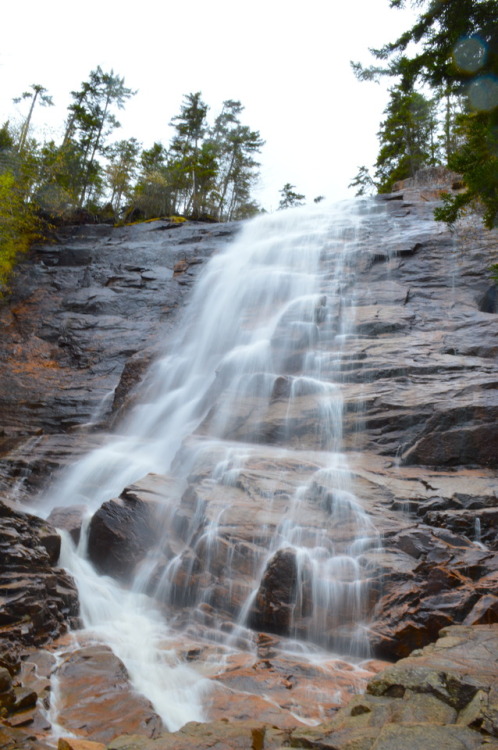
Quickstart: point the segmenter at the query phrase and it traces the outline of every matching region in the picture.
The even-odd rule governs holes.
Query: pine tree
[[[124,85],[124,79],[115,74],[113,70],[105,74],[99,66],[89,74],[89,80],[82,83],[80,91],[72,92],[73,102],[68,108],[69,114],[63,144],[64,149],[76,147],[80,155],[82,178],[82,185],[78,201],[81,207],[92,193],[97,194],[102,182],[102,168],[97,159],[98,154],[105,155],[106,149],[106,140],[113,130],[121,126],[112,111],[113,108],[123,109],[126,101],[136,93]]]
[[[240,217],[242,211],[245,215],[255,211],[254,203],[249,208],[251,187],[257,176],[257,171],[259,164],[254,158],[255,154],[259,153],[264,144],[259,132],[241,124],[239,117],[244,108],[239,101],[228,100],[223,103],[223,108],[220,114],[216,119],[212,135],[218,154],[219,166],[218,181],[218,194],[217,215],[220,220],[231,220]]]
[[[348,186],[349,187],[357,188],[355,195],[356,197],[360,197],[364,195],[370,195],[376,192],[377,187],[375,182],[366,166],[363,165],[359,167],[356,175]]]
[[[37,102],[42,106],[53,106],[52,97],[47,94],[47,89],[39,84],[32,84],[30,87],[32,91],[26,91],[18,97],[13,100],[16,104],[25,99],[30,99],[31,101],[30,107],[26,118],[22,126],[17,147],[20,154],[25,148],[28,136],[30,126],[35,106]]]
[[[123,199],[129,200],[132,195],[132,191],[136,181],[138,169],[138,156],[140,152],[140,144],[135,137],[130,139],[118,141],[110,146],[107,153],[109,161],[106,167],[107,185],[111,191],[110,202],[116,215],[119,214],[122,204]]]
[[[302,205],[304,205],[305,195],[294,192],[295,186],[287,182],[280,191],[281,198],[279,204],[278,210],[281,210]]]
[[[133,215],[134,210],[138,216],[148,219],[163,216],[173,215],[175,213],[174,194],[167,165],[167,151],[161,143],[156,142],[150,149],[143,150],[140,159],[140,173],[135,188],[131,205],[127,213]]]
[[[452,197],[448,196],[444,209],[437,211],[436,217],[448,221],[454,221],[467,206],[479,202],[484,208],[484,223],[490,228],[498,222],[498,5],[495,0],[414,0],[412,4],[423,9],[414,25],[396,40],[372,52],[384,65],[365,68],[359,63],[352,64],[356,74],[360,79],[371,80],[381,75],[397,76],[401,90],[407,93],[413,90],[417,82],[441,92],[444,96],[465,97],[466,103],[458,117],[458,127],[452,129],[458,140],[452,143],[450,135],[451,113],[447,116],[445,124],[446,150],[449,167],[462,173],[467,192]],[[390,7],[403,7],[405,0],[391,0]],[[413,43],[415,52],[409,56]]]
[[[413,176],[421,167],[438,163],[435,129],[436,125],[434,102],[414,91],[404,92],[400,86],[396,86],[391,89],[389,102],[385,110],[386,118],[381,124],[379,133],[380,149],[376,162],[375,181],[380,192],[389,192],[395,182]]]
[[[191,214],[194,218],[200,216],[200,199],[199,188],[200,174],[204,169],[199,158],[202,141],[207,131],[207,117],[208,105],[201,100],[201,92],[186,94],[179,115],[172,118],[171,125],[175,128],[176,133],[171,144],[170,153],[172,157],[171,168],[175,178],[178,201],[184,213]]]

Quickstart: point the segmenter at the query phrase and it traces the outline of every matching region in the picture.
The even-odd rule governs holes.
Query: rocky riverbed
[[[10,298],[3,305],[0,465],[2,563],[0,568],[2,644],[0,663],[4,671],[2,747],[41,747],[53,743],[49,675],[57,674],[57,735],[71,734],[115,748],[254,747],[423,748],[435,741],[448,748],[498,747],[495,697],[498,618],[497,480],[498,338],[496,296],[487,268],[498,259],[498,237],[470,217],[452,232],[430,220],[438,190],[409,186],[383,199],[362,230],[352,272],[344,280],[349,339],[339,364],[344,419],[342,440],[355,496],[361,497],[367,544],[361,562],[368,580],[362,614],[372,650],[352,663],[334,656],[314,660],[289,655],[289,640],[310,634],[306,587],[292,548],[280,549],[264,563],[283,510],[303,486],[302,513],[310,525],[346,541],[358,519],[354,508],[335,518],[338,497],[321,478],[328,469],[315,394],[294,388],[303,360],[314,344],[309,334],[298,339],[263,411],[260,394],[234,401],[219,382],[211,395],[213,407],[178,452],[188,474],[149,474],[104,504],[90,522],[88,555],[99,571],[127,585],[144,564],[165,522],[164,506],[170,507],[167,544],[163,545],[148,587],[177,633],[176,652],[211,681],[206,707],[207,724],[189,724],[178,733],[166,734],[151,704],[132,690],[124,664],[104,645],[82,635],[61,635],[78,617],[74,584],[57,565],[59,544],[55,527],[67,529],[77,543],[85,512],[71,501],[44,522],[25,514],[51,474],[106,440],[124,412],[147,393],[139,381],[173,335],[201,266],[239,232],[239,225],[155,222],[129,227],[84,226],[61,230],[57,243],[34,248],[19,270]],[[224,440],[245,453],[243,464],[232,463],[233,482],[214,480],[213,469],[224,458],[210,437],[221,422]],[[316,335],[322,344],[321,378],[337,378],[337,353],[327,347],[326,293],[315,312]],[[337,649],[351,625],[339,611],[325,614],[317,647]],[[235,617],[252,591],[256,591],[246,630],[230,655],[213,633],[235,634]],[[161,586],[162,571],[177,559],[172,591]],[[298,614],[295,607],[297,583],[304,587]],[[327,251],[321,259],[327,288]],[[384,670],[381,660],[401,662]],[[282,337],[272,343],[278,354]]]

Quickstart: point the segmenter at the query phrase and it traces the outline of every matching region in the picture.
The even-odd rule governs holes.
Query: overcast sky
[[[12,100],[34,83],[46,86],[57,107],[35,111],[33,136],[59,138],[72,90],[76,90],[96,65],[125,77],[126,85],[139,91],[118,115],[123,127],[116,132],[116,139],[134,136],[148,148],[156,139],[167,145],[173,131],[167,124],[179,111],[184,93],[201,91],[214,119],[225,99],[239,99],[245,107],[242,122],[259,131],[266,142],[261,157],[262,169],[257,198],[268,211],[278,206],[280,188],[289,181],[310,201],[319,194],[339,199],[352,194],[346,187],[361,164],[371,165],[377,152],[376,132],[387,100],[386,88],[372,83],[357,83],[350,68],[350,59],[370,62],[368,47],[380,46],[411,25],[411,11],[390,10],[388,0],[309,0],[297,3],[292,0],[253,0],[239,4],[234,0],[149,1],[86,0],[82,3],[69,3],[65,0],[26,0],[22,3],[8,2],[2,10],[2,44],[0,48],[0,122],[25,116],[28,104],[13,105]]]

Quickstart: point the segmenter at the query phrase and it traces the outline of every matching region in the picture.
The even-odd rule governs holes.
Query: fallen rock
[[[71,537],[76,547],[80,541],[81,529],[84,515],[87,509],[84,505],[74,505],[69,507],[57,507],[53,509],[47,519],[48,523],[57,528],[66,530]]]
[[[100,572],[122,580],[129,580],[138,564],[157,540],[158,530],[158,516],[152,504],[129,491],[125,490],[120,497],[104,503],[91,519],[88,534],[88,556]]]

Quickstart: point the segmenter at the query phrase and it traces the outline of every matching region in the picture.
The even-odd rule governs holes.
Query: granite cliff
[[[45,522],[27,514],[51,475],[106,440],[130,406],[148,397],[146,373],[151,362],[168,346],[202,265],[238,233],[240,225],[150,223],[120,228],[85,226],[62,230],[56,243],[34,248],[17,274],[10,299],[0,308],[2,373],[0,454],[1,526],[2,667],[5,671],[3,747],[38,747],[51,742],[47,712],[50,674],[56,671],[64,699],[58,713],[59,734],[69,733],[116,748],[253,747],[389,748],[424,747],[433,741],[449,748],[495,747],[497,740],[496,671],[484,669],[487,654],[495,662],[498,643],[497,453],[498,435],[497,297],[487,269],[498,260],[498,237],[470,217],[453,231],[431,221],[439,190],[433,186],[409,185],[371,205],[341,291],[348,308],[328,313],[327,270],[333,248],[322,252],[323,292],[314,303],[311,325],[303,329],[290,314],[270,344],[282,365],[261,408],[261,390],[234,400],[220,375],[210,393],[210,408],[178,452],[188,473],[151,474],[122,489],[121,495],[105,502],[90,521],[88,554],[99,571],[128,585],[158,539],[165,504],[170,508],[167,536],[148,587],[178,631],[177,653],[212,679],[207,717],[213,724],[189,725],[178,733],[166,734],[150,702],[134,693],[123,664],[103,644],[59,640],[66,627],[78,625],[74,583],[58,566],[58,527],[79,538],[84,512],[71,499]],[[302,513],[310,524],[345,544],[360,521],[353,505],[336,517],[340,496],[323,480],[325,442],[315,391],[302,387],[302,363],[320,340],[322,380],[339,379],[342,396],[342,438],[355,494],[363,499],[365,547],[360,562],[368,583],[361,607],[372,652],[353,668],[345,661],[313,665],[287,653],[286,638],[304,637],[336,651],[353,625],[345,611],[323,613],[321,634],[310,629],[309,571],[301,567],[292,545],[278,549],[267,561],[260,577],[254,576],[279,530],[282,510],[303,486]],[[247,617],[254,639],[222,663],[213,632],[234,633],[235,619],[253,590],[255,594]],[[224,440],[245,449],[244,465],[229,465],[231,481],[214,481],[213,470],[224,458],[208,437],[221,429]],[[338,332],[329,323],[343,316],[348,318],[347,348],[333,350]],[[167,591],[157,584],[173,559],[177,562]],[[384,665],[370,657],[401,662],[373,677]],[[368,695],[348,700],[369,681]],[[293,337],[292,358],[281,343]],[[13,688],[31,694],[21,703]]]

